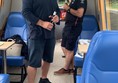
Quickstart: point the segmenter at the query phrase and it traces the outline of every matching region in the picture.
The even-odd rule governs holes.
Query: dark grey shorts
[[[75,47],[76,41],[82,30],[82,27],[81,26],[79,27],[80,26],[72,27],[65,26],[63,30],[62,39],[62,41],[61,46],[67,49],[68,50],[73,51]]]
[[[36,39],[30,39],[28,40],[28,44],[29,58],[29,66],[37,68],[41,66],[42,59],[47,62],[49,63],[53,62],[53,58],[55,43],[55,38],[49,39],[40,38],[38,39],[34,40]]]

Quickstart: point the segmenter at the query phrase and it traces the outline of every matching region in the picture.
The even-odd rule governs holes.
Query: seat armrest
[[[78,75],[76,77],[76,83],[81,83],[81,77],[82,76]]]

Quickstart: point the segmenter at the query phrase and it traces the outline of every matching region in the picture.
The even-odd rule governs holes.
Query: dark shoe
[[[67,56],[63,55],[62,58],[65,58]]]
[[[51,83],[48,78],[42,79],[41,77],[39,83]]]
[[[67,70],[63,68],[59,69],[59,70],[54,72],[54,75],[58,75],[69,74],[70,73],[69,70]]]

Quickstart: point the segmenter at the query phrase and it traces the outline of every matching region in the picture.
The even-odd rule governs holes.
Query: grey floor
[[[58,75],[60,76],[54,75],[54,71],[55,71],[63,67],[64,63],[64,60],[66,59],[62,58],[63,53],[61,49],[60,42],[61,41],[57,41],[56,44],[54,56],[54,61],[51,65],[49,72],[48,77],[52,83],[73,83],[73,75]],[[38,83],[39,80],[41,75],[41,71],[39,67],[38,72],[36,78],[35,83]],[[25,81],[23,82],[25,83],[29,83],[27,81],[27,77]]]

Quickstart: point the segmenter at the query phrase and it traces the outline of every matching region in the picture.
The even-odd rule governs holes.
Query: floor
[[[66,59],[62,58],[63,53],[61,49],[60,42],[61,41],[57,41],[56,44],[54,56],[54,61],[51,65],[49,72],[48,77],[52,83],[73,83],[73,75],[54,75],[54,71],[55,71],[63,67],[64,63],[64,60]],[[38,72],[36,78],[35,83],[38,83],[39,80],[41,75],[41,71],[39,67]],[[27,81],[27,77],[25,81],[23,82],[25,83],[29,83]]]

